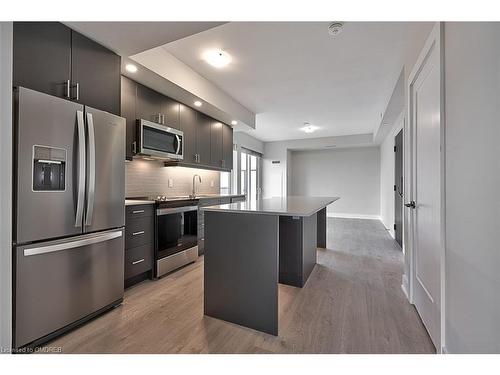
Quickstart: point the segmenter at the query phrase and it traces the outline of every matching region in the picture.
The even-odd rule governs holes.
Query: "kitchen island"
[[[337,197],[292,197],[260,199],[222,205],[204,207],[205,217],[204,303],[204,314],[274,335],[278,335],[278,282],[299,287],[304,286],[316,263],[316,247],[326,247],[326,207],[340,198]]]

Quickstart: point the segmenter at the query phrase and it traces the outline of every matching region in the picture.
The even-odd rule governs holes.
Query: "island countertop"
[[[250,200],[234,203],[204,207],[201,209],[205,211],[237,213],[248,213],[274,215],[287,216],[294,216],[307,217],[316,213],[330,204],[341,198],[337,197],[317,197],[295,196],[290,196],[286,197],[266,198],[254,200]]]

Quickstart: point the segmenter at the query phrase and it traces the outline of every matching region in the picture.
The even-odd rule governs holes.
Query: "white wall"
[[[334,216],[368,218],[379,218],[380,210],[380,151],[378,147],[359,147],[334,150],[295,151],[291,153],[291,190],[290,195],[317,196],[340,196],[341,199],[328,207],[328,216]]]
[[[401,114],[390,131],[385,139],[380,146],[380,214],[381,220],[385,227],[388,230],[392,237],[395,237],[393,226],[395,222],[395,206],[394,195],[395,173],[395,152],[394,154],[395,137],[402,128],[403,126],[403,115]]]
[[[6,350],[11,347],[12,307],[11,283],[12,275],[11,245],[12,217],[12,97],[12,22],[0,22],[0,177],[0,294],[0,349]]]
[[[446,348],[449,353],[500,352],[500,202],[498,198],[500,193],[500,23],[445,23],[445,39],[446,179]]]
[[[373,145],[373,138],[372,134],[363,134],[359,135],[332,137],[318,138],[271,142],[264,143],[263,172],[263,198],[267,197],[286,196],[289,189],[288,173],[290,169],[287,165],[290,158],[290,150],[300,150],[323,149],[327,146],[336,145],[337,148]],[[278,164],[272,162],[280,162]]]

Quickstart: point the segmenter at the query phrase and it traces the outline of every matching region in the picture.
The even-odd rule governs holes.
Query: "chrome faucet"
[[[190,198],[196,198],[195,181],[195,179],[197,176],[200,184],[202,182],[201,178],[198,174],[194,174],[196,175],[193,175],[192,186],[192,195],[191,193]]]

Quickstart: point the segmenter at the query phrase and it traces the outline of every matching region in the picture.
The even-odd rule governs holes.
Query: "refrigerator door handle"
[[[93,117],[91,113],[86,113],[87,118],[88,138],[88,152],[89,172],[87,182],[87,203],[85,219],[85,225],[89,227],[92,223],[94,205],[95,197],[95,176],[96,172],[95,157],[95,134],[94,130]]]
[[[86,171],[85,148],[85,132],[83,111],[77,111],[78,143],[78,175],[77,206],[75,223],[75,227],[82,227],[84,205],[85,195],[85,183]]]
[[[24,256],[31,256],[71,249],[89,245],[104,242],[121,237],[122,235],[122,230],[117,230],[115,231],[109,232],[102,234],[89,237],[74,241],[69,242],[50,245],[43,246],[24,249]]]

